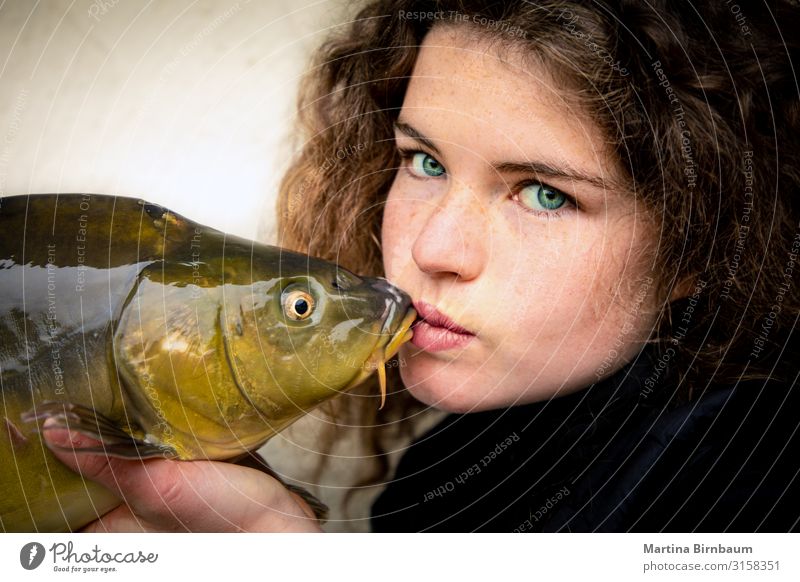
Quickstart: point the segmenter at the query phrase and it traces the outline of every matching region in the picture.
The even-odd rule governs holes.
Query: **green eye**
[[[549,187],[539,183],[534,183],[523,188],[519,194],[519,199],[521,203],[533,210],[544,211],[549,211],[556,210],[562,207],[568,200],[566,195],[558,190]]]
[[[437,177],[442,175],[445,171],[444,167],[434,158],[423,152],[417,152],[413,154],[411,161],[411,169],[413,173],[421,177]]]

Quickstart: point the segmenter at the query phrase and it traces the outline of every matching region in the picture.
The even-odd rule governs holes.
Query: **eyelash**
[[[531,179],[520,181],[516,184],[510,197],[524,212],[540,217],[548,219],[560,218],[564,213],[580,209],[579,205],[574,197],[567,193],[551,186],[546,183],[539,180]],[[567,202],[566,206],[555,210],[545,211],[537,210],[527,207],[519,201],[519,195],[520,191],[527,187],[534,185],[540,185],[546,188],[561,192],[565,197]],[[437,159],[421,149],[409,148],[404,148],[396,145],[396,149],[401,159],[404,164],[413,158],[414,155],[421,153]],[[415,179],[422,180],[428,179],[414,174],[409,170],[407,170],[409,176]],[[444,175],[448,174],[445,168]]]

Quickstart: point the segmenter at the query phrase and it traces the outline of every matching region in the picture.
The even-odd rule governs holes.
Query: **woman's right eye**
[[[399,149],[402,160],[409,160],[409,170],[414,176],[422,178],[431,177],[439,177],[445,174],[445,168],[434,158],[426,153],[421,151],[405,150]]]

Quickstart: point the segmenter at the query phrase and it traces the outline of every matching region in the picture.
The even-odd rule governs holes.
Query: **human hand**
[[[165,459],[132,460],[107,457],[101,454],[80,452],[76,449],[101,444],[85,435],[63,429],[44,430],[44,439],[56,457],[73,470],[111,490],[123,501],[121,505],[85,527],[82,531],[93,532],[171,531],[182,532],[231,532],[252,531],[295,532],[321,532],[320,525],[309,506],[296,494],[289,491],[274,478],[256,469],[218,461],[177,461]]]

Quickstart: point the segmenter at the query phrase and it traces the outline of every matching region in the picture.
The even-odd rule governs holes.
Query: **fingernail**
[[[85,435],[64,428],[59,425],[52,419],[47,419],[42,426],[42,429],[45,440],[49,445],[65,448],[76,448],[85,445],[86,440]]]

